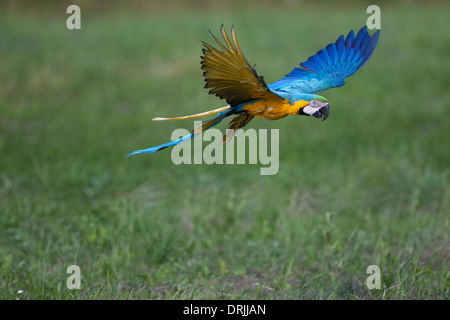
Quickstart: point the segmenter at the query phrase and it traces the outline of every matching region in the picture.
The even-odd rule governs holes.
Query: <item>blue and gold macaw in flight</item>
[[[169,118],[156,118],[152,120],[178,120],[195,118],[213,114],[218,114],[213,118],[207,121],[187,135],[179,139],[158,146],[132,152],[126,156],[142,153],[152,153],[191,139],[201,132],[216,125],[227,117],[235,115],[229,125],[230,129],[223,139],[223,143],[229,141],[232,137],[235,131],[247,125],[254,117],[271,120],[277,120],[292,114],[310,116],[326,120],[330,112],[328,100],[324,97],[314,93],[331,88],[343,86],[346,78],[352,75],[365,64],[372,54],[376,46],[379,36],[379,30],[370,36],[366,27],[361,28],[356,36],[352,29],[345,39],[342,34],[336,42],[330,44],[302,63],[283,78],[267,86],[262,76],[258,76],[254,67],[249,64],[243,54],[238,44],[234,28],[231,29],[231,41],[226,33],[222,24],[221,31],[225,44],[221,42],[211,33],[220,50],[204,42],[203,54],[201,63],[206,84],[204,88],[213,88],[208,92],[226,100],[228,106],[189,116]]]

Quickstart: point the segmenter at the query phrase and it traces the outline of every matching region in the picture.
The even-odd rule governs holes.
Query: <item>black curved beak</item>
[[[329,104],[327,103],[322,107],[318,110],[318,111],[311,115],[317,118],[322,118],[322,121],[326,120],[328,117],[330,113]]]

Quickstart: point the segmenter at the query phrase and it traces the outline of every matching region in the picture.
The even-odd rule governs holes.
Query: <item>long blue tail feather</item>
[[[130,153],[125,156],[129,157],[133,155],[145,153],[152,153],[165,149],[165,148],[177,145],[182,142],[187,141],[194,138],[196,136],[201,132],[206,130],[216,125],[222,121],[223,119],[232,114],[233,109],[229,109],[231,110],[224,111],[219,113],[213,118],[206,122],[213,122],[207,127],[201,131],[195,134],[194,135],[195,130],[187,135],[180,138],[176,140],[160,145],[154,147],[146,148],[148,149],[137,150]],[[217,119],[214,123],[212,120]]]

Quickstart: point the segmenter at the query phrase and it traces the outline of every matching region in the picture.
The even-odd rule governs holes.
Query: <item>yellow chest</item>
[[[277,120],[285,117],[292,114],[297,114],[300,108],[301,108],[308,104],[308,102],[303,100],[298,101],[293,104],[291,104],[289,100],[286,99],[282,102],[272,102],[264,100],[259,100],[252,103],[246,105],[241,108],[249,114],[257,117],[262,119],[273,120]]]

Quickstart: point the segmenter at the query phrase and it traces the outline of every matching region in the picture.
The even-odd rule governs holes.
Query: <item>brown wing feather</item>
[[[208,44],[203,41],[204,46],[202,60],[201,64],[204,71],[205,83],[205,88],[212,88],[209,93],[214,94],[220,98],[225,100],[233,107],[242,103],[257,99],[277,99],[284,100],[269,90],[262,77],[258,76],[254,67],[252,68],[245,58],[238,44],[233,26],[231,30],[232,42],[227,35],[222,24],[220,29],[226,45],[222,44],[215,36],[211,34],[214,39],[220,47],[221,51]]]
[[[233,129],[233,131],[228,131],[226,135],[223,136],[223,143],[226,143],[231,140],[231,139],[235,134],[237,130],[246,126],[254,117],[253,115],[246,114],[242,114],[237,116],[232,119],[229,125],[229,129]]]

